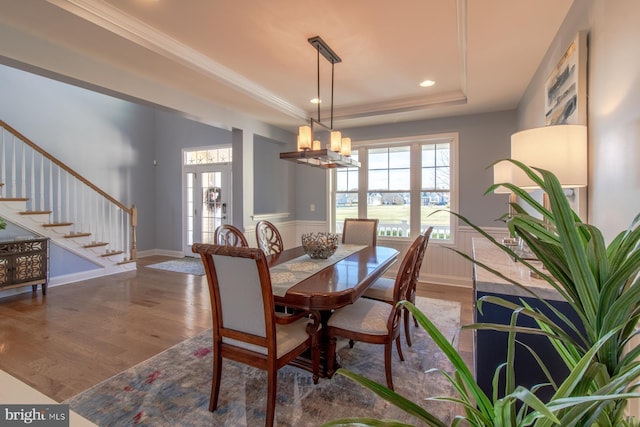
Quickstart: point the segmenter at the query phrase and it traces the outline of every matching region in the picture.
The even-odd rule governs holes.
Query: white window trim
[[[365,147],[410,145],[414,158],[414,147],[419,147],[423,142],[436,143],[438,139],[446,140],[450,145],[450,212],[459,212],[459,133],[455,132],[445,133],[427,134],[395,138],[376,139],[352,142],[352,151]],[[336,207],[334,202],[336,198],[336,172],[334,169],[330,175],[327,205],[329,210],[330,229],[334,232],[341,234],[342,230],[335,230]],[[450,225],[451,239],[445,241],[434,239],[430,243],[446,246],[455,246],[458,234],[458,217],[452,216]],[[413,167],[414,159],[412,162],[411,189],[418,187],[421,179],[421,168]],[[367,188],[367,174],[359,174],[359,188]],[[394,237],[378,236],[378,240],[402,241],[408,239],[405,237]],[[412,224],[420,222],[419,211],[412,211],[410,220]],[[359,216],[364,217],[367,205],[358,203]],[[367,169],[367,156],[358,156],[362,168]]]

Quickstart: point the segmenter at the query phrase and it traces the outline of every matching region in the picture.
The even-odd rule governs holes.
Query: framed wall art
[[[576,36],[547,79],[545,85],[545,116],[546,125],[573,124],[587,125],[587,32],[581,31]]]

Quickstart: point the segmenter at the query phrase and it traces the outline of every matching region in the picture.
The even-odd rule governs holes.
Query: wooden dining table
[[[274,299],[276,304],[296,309],[315,310],[320,311],[323,327],[333,310],[351,304],[361,297],[369,286],[380,277],[397,261],[399,253],[396,249],[382,246],[364,246],[354,248],[343,258],[323,266],[309,276],[293,284],[284,291],[274,292]],[[268,264],[271,270],[288,266],[293,270],[294,266],[305,262],[306,257],[303,247],[295,247],[267,257]],[[335,354],[329,354],[328,338],[322,334],[324,327],[320,330],[321,360],[321,377],[327,377],[326,361],[329,356],[335,358]],[[305,358],[297,360],[295,365],[310,370],[310,361]]]

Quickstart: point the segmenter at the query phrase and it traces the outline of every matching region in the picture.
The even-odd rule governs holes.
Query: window
[[[436,135],[419,137],[397,141],[374,141],[355,146],[352,155],[362,163],[360,168],[336,169],[335,176],[333,214],[333,229],[340,233],[345,218],[364,217],[379,219],[379,235],[384,238],[412,238],[423,232],[430,226],[435,227],[431,239],[447,242],[453,240],[451,209],[456,209],[455,171],[457,150],[457,135]]]
[[[192,151],[184,151],[183,165],[207,164],[228,163],[232,162],[232,147],[224,147],[222,148],[215,148]]]

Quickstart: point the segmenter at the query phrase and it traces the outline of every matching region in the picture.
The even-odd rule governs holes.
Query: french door
[[[184,252],[186,256],[192,256],[191,246],[195,243],[213,243],[214,232],[217,227],[228,222],[231,217],[231,167],[227,164],[211,164],[207,165],[184,165],[185,201],[185,239]]]

